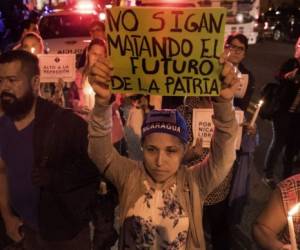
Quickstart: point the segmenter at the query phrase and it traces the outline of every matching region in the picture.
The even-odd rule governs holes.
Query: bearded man
[[[89,158],[87,152],[87,123],[71,112],[38,97],[40,72],[37,57],[29,52],[16,50],[5,53],[0,56],[0,104],[6,116],[1,119],[0,134],[0,211],[3,218],[8,236],[16,242],[22,242],[23,249],[38,250],[90,250],[90,235],[89,224],[91,207],[93,203],[99,178],[98,171]]]

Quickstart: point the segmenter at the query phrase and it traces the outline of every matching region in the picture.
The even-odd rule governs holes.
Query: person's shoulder
[[[5,115],[1,115],[0,118],[0,124],[7,123],[9,120],[9,118]]]
[[[298,61],[294,58],[290,58],[288,59],[282,64],[281,68],[287,67],[291,67],[293,68],[297,66],[298,65]]]
[[[240,72],[244,74],[247,74],[252,75],[252,72],[248,69],[250,68],[246,67],[243,63],[240,63],[238,69],[239,67]]]
[[[44,117],[43,120],[54,120],[55,123],[66,127],[66,129],[77,125],[86,126],[87,122],[73,111],[72,109],[60,107],[60,106],[54,103],[44,99],[40,98],[38,102],[38,113],[39,117]]]
[[[0,117],[0,147],[2,147],[5,142],[9,140],[9,135],[10,135],[12,130],[14,127],[13,122],[6,116],[4,115]]]
[[[278,185],[278,186],[281,190],[286,189],[288,189],[295,188],[300,190],[300,174],[296,174],[296,175],[291,176],[281,181]]]
[[[61,114],[57,117],[57,121],[60,122],[61,122],[62,126],[66,126],[66,129],[71,128],[78,127],[82,128],[86,128],[87,126],[87,121],[77,114],[71,109],[67,108],[63,108],[59,107],[59,111],[57,111]]]
[[[8,128],[12,123],[12,122],[6,115],[2,115],[0,118],[0,129],[2,130]]]

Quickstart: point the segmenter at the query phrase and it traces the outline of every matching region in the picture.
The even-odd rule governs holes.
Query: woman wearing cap
[[[186,152],[188,137],[188,129],[185,121],[177,110],[156,110],[150,111],[143,122],[141,143],[144,157],[142,162],[137,162],[121,156],[114,149],[111,143],[111,93],[107,86],[112,67],[109,61],[103,60],[97,62],[91,69],[89,79],[97,95],[90,124],[89,147],[89,154],[100,170],[116,187],[119,193],[120,209],[120,230],[119,249],[205,249],[204,237],[202,227],[202,208],[205,198],[223,179],[230,169],[235,158],[234,144],[237,126],[231,100],[236,89],[236,77],[232,65],[225,63],[223,69],[224,87],[221,92],[221,96],[213,99],[214,113],[215,135],[212,141],[210,156],[201,164],[188,168],[182,167],[182,160]]]

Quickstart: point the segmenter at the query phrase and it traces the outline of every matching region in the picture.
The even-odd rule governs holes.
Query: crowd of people
[[[107,56],[104,24],[96,21],[90,25],[91,40],[77,63],[76,78],[74,82],[64,82],[61,78],[54,82],[41,83],[38,54],[46,53],[36,22],[26,21],[23,26],[23,31],[19,41],[8,46],[0,56],[0,212],[3,222],[0,226],[1,248],[9,250],[69,250],[108,250],[117,243],[120,249],[199,249],[228,250],[233,248],[234,227],[241,223],[243,212],[249,193],[250,168],[257,141],[257,126],[249,123],[252,115],[248,112],[255,85],[254,75],[243,63],[248,51],[248,39],[242,34],[230,35],[226,40],[223,53],[219,61],[222,67],[221,76],[222,86],[220,96],[208,98],[198,97],[160,97],[135,94],[123,95],[110,93],[109,81],[113,66]],[[300,178],[297,170],[300,145],[299,140],[300,84],[300,37],[296,44],[294,57],[283,64],[276,78],[281,86],[281,106],[272,119],[273,139],[266,158],[264,182],[274,190],[266,207],[259,216],[253,226],[253,236],[257,244],[265,250],[290,249],[289,235],[287,229],[287,215],[290,209],[299,202]],[[214,135],[209,148],[202,148],[202,138],[194,138],[192,129],[193,119],[193,108],[213,109]],[[273,170],[283,150],[283,176],[278,184],[273,177]],[[298,243],[300,243],[300,215],[296,214],[293,218]],[[245,115],[243,124],[237,124],[234,110],[242,110]],[[238,126],[242,126],[241,147],[237,150],[235,144]],[[243,96],[239,95],[241,80],[244,76],[248,81]]]

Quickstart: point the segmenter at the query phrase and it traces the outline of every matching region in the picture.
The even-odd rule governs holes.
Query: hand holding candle
[[[84,98],[84,106],[86,106],[90,111],[93,107],[95,102],[95,91],[94,93],[93,89],[89,83],[87,85],[86,83],[83,90]]]
[[[300,203],[297,203],[288,213],[288,226],[290,238],[291,248],[291,250],[297,250],[297,245],[295,231],[294,229],[293,216],[294,215],[298,212],[300,205]]]
[[[263,104],[263,100],[260,100],[256,107],[256,109],[253,115],[249,126],[252,127],[253,127],[255,123],[259,113],[260,109]]]

